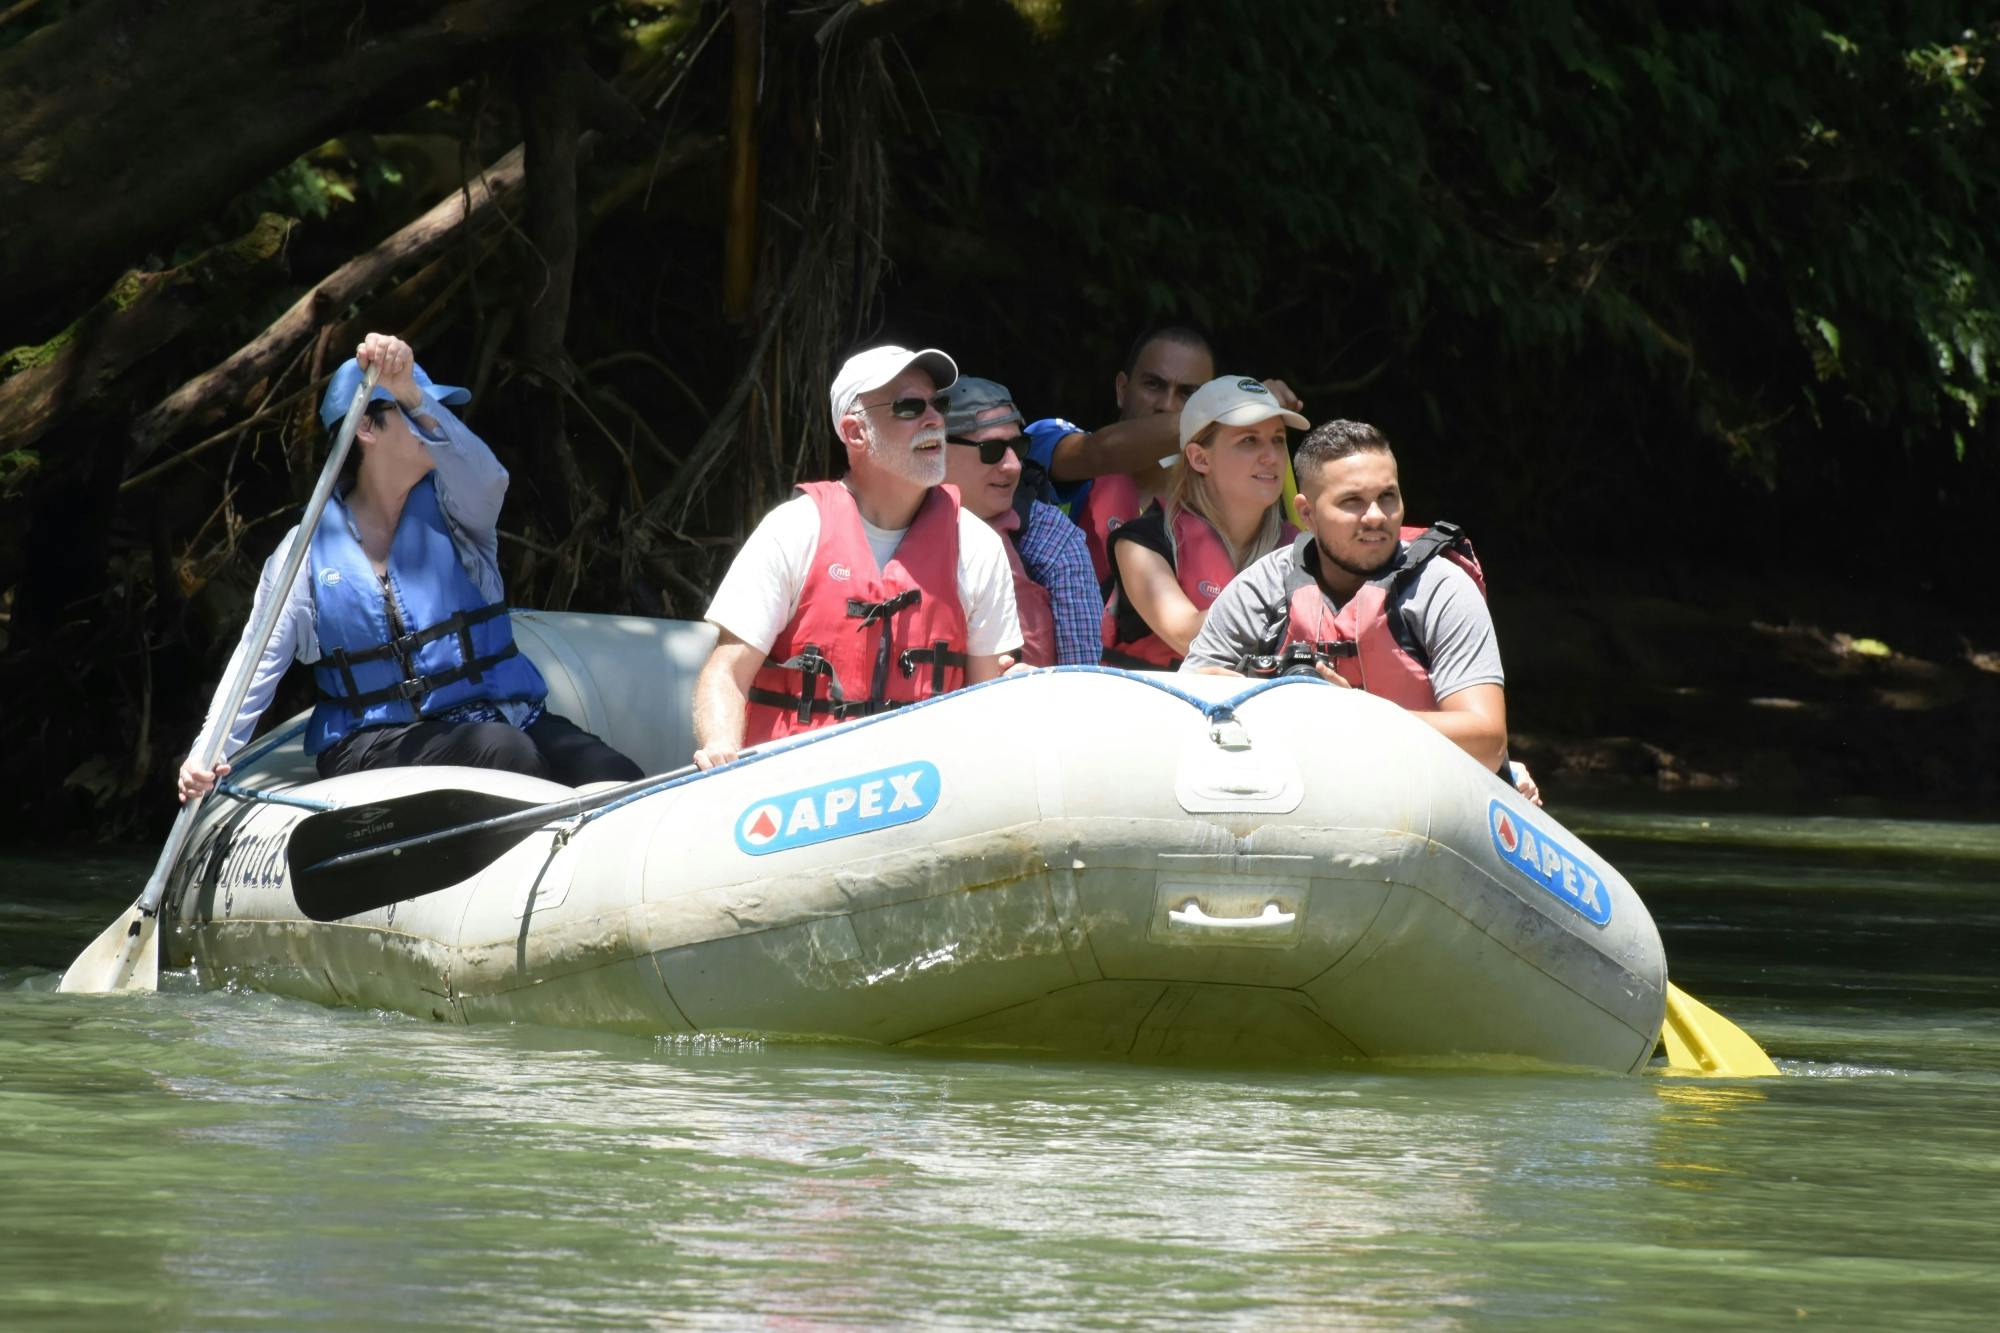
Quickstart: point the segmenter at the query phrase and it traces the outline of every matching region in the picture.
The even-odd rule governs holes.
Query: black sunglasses
[[[909,420],[920,417],[927,406],[942,415],[948,412],[951,400],[949,392],[940,392],[928,398],[918,397],[903,397],[884,403],[860,405],[861,410],[873,410],[886,407],[899,419]]]
[[[1017,436],[1008,438],[982,441],[948,437],[947,443],[978,449],[979,461],[986,466],[999,463],[1007,451],[1012,451],[1019,455],[1028,442],[1026,436]]]

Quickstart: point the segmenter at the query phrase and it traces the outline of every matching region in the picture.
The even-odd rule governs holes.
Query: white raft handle
[[[1171,924],[1195,927],[1238,930],[1280,928],[1290,926],[1296,919],[1296,914],[1282,910],[1276,901],[1267,902],[1259,915],[1252,917],[1211,917],[1202,910],[1197,900],[1190,898],[1178,909],[1169,909],[1168,917]]]

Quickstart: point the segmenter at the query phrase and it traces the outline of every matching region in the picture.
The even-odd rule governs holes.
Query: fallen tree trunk
[[[246,391],[275,372],[323,323],[407,265],[422,263],[440,251],[464,223],[482,228],[519,195],[524,179],[523,151],[517,146],[469,183],[369,251],[347,262],[307,291],[275,322],[224,361],[190,380],[133,422],[127,466],[132,468],[182,431],[214,422],[227,414]]]
[[[73,413],[98,403],[130,368],[183,334],[283,273],[285,244],[294,220],[267,213],[247,235],[210,249],[181,266],[156,272],[131,271],[67,330],[39,348],[17,350],[16,359],[30,363],[0,383],[0,453],[29,446]]]
[[[180,462],[181,452],[140,471],[139,462],[194,428],[215,426],[234,415],[242,401],[281,369],[316,332],[333,330],[332,347],[345,347],[371,326],[393,329],[420,340],[444,301],[461,288],[470,264],[447,252],[461,225],[470,225],[480,237],[477,253],[484,257],[496,243],[500,216],[518,201],[525,179],[522,147],[515,147],[469,184],[369,251],[344,264],[303,295],[281,317],[223,361],[191,379],[132,421],[123,490],[133,489]],[[587,211],[591,223],[637,196],[649,181],[715,158],[722,144],[714,135],[686,134],[658,156],[657,162],[632,168]],[[334,325],[328,322],[398,271],[419,264],[357,320]],[[259,423],[254,417],[208,436],[186,454],[227,441],[237,430]],[[585,156],[597,136],[588,131],[578,139],[578,153]]]
[[[383,6],[348,0],[295,0],[249,5],[234,0],[96,0],[0,53],[0,291],[7,291],[14,336],[30,338],[54,325],[34,326],[34,303],[87,284],[150,242],[169,240],[227,198],[368,114],[418,103],[480,69],[491,56],[519,39],[575,17],[576,6],[563,0],[453,0]]]

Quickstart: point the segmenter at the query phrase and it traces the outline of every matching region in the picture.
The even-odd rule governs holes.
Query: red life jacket
[[[1019,624],[1024,639],[1018,660],[1032,666],[1054,666],[1057,661],[1056,629],[1051,597],[1048,589],[1031,578],[1020,557],[1012,533],[1001,533],[1002,540],[1012,572]]]
[[[1207,520],[1190,510],[1176,510],[1172,516],[1175,576],[1181,588],[1197,609],[1206,612],[1237,572],[1230,559],[1227,545]],[[1150,632],[1131,642],[1120,642],[1117,611],[1124,592],[1120,585],[1108,601],[1101,622],[1101,638],[1105,648],[1102,658],[1103,665],[1132,669],[1174,670],[1182,659],[1158,635]],[[1288,540],[1296,530],[1284,523],[1280,530]]]
[[[1077,518],[1078,525],[1082,528],[1100,589],[1108,591],[1114,576],[1110,553],[1110,535],[1116,528],[1138,517],[1145,506],[1136,484],[1127,474],[1107,474],[1094,479]]]
[[[1286,582],[1287,608],[1284,624],[1275,627],[1265,643],[1279,659],[1291,645],[1309,645],[1311,655],[1331,659],[1334,669],[1352,685],[1414,711],[1432,711],[1438,707],[1428,667],[1399,640],[1393,620],[1399,599],[1429,559],[1442,555],[1464,568],[1484,596],[1486,588],[1483,572],[1468,540],[1456,525],[1440,522],[1429,528],[1403,527],[1398,534],[1407,547],[1388,569],[1362,585],[1336,612],[1305,561],[1318,555],[1307,549],[1312,538],[1302,535],[1294,545]],[[1264,674],[1283,665],[1267,656],[1262,662],[1247,661],[1239,666],[1251,674]]]
[[[886,568],[878,569],[852,495],[841,483],[822,481],[797,486],[812,498],[819,512],[820,532],[796,613],[778,636],[750,688],[744,742],[753,744],[889,709],[959,687],[963,683],[969,627],[958,593],[959,496],[948,484],[932,487]]]

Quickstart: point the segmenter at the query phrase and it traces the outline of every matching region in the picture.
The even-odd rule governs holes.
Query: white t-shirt
[[[705,618],[765,654],[795,615],[820,535],[819,510],[810,495],[800,494],[771,510],[747,539],[718,588]],[[959,512],[958,593],[967,620],[969,656],[989,656],[1018,651],[1023,641],[1016,608],[1012,571],[997,531],[962,507]],[[862,518],[862,526],[878,568],[884,567],[908,531],[877,528]]]

